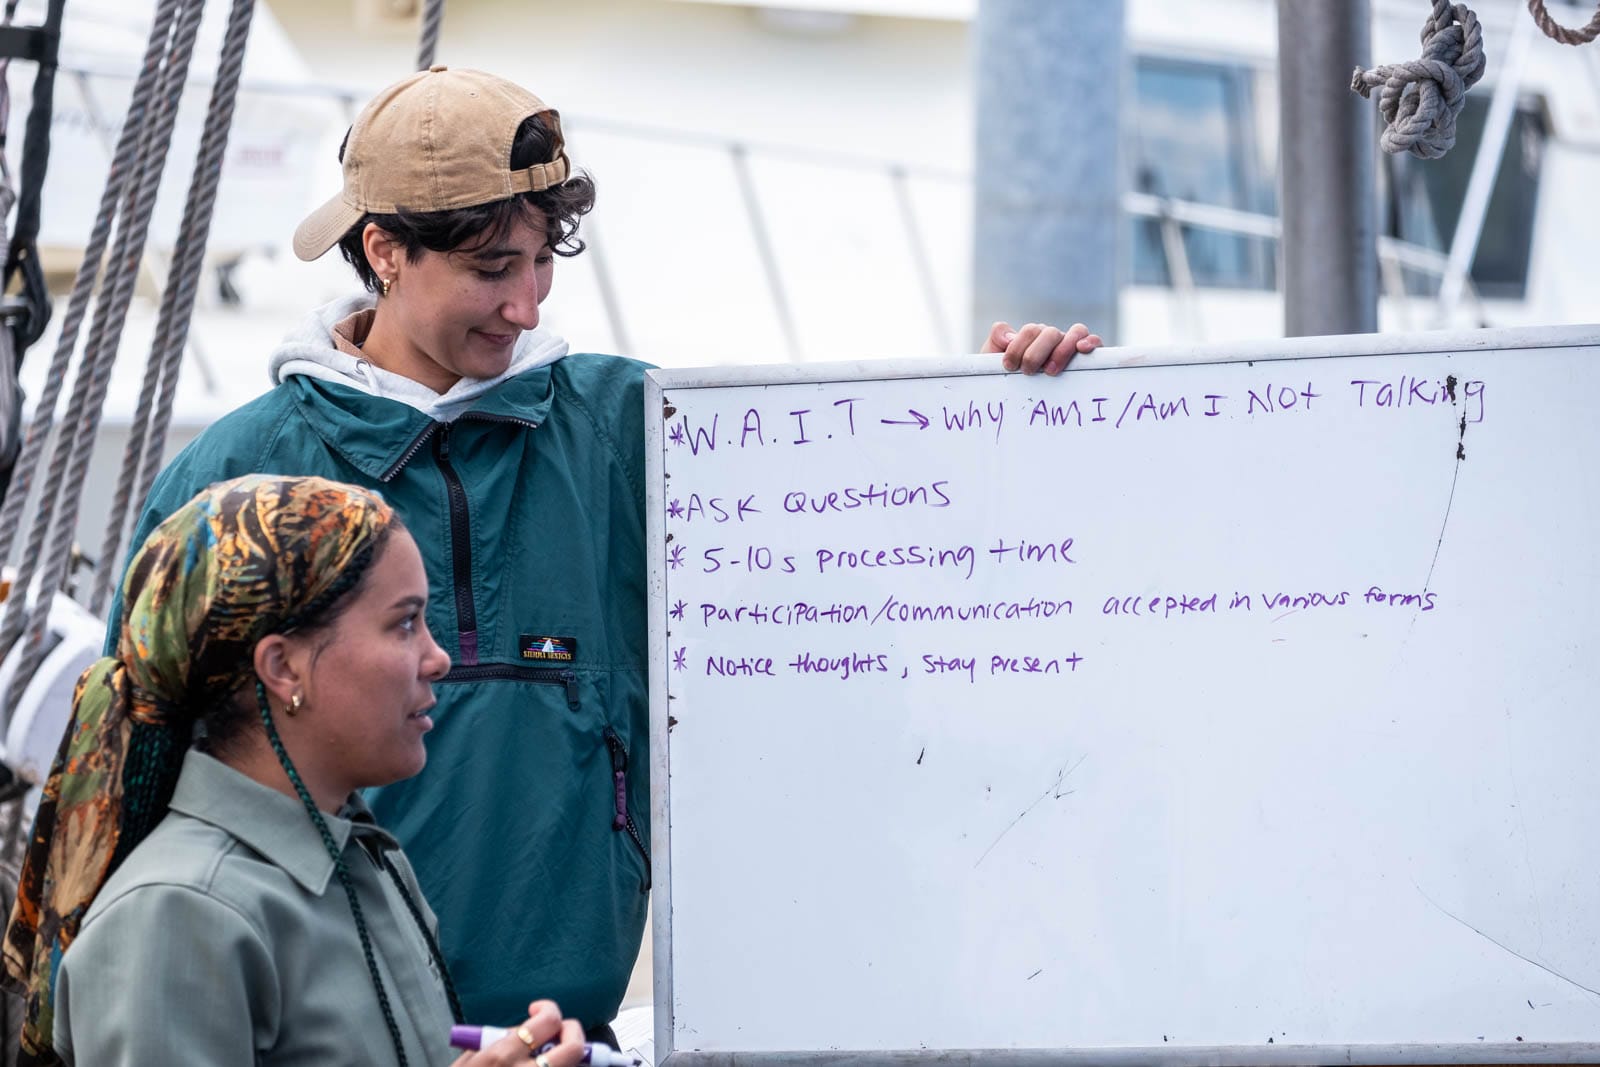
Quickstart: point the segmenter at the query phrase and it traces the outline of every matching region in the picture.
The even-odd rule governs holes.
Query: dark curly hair
[[[341,254],[356,272],[367,291],[377,293],[381,282],[366,257],[362,235],[369,222],[375,224],[401,244],[408,262],[416,262],[424,250],[437,252],[474,251],[502,238],[517,217],[529,218],[529,208],[539,211],[551,252],[567,258],[581,253],[587,245],[577,236],[580,219],[594,207],[596,192],[592,177],[584,171],[551,188],[481,205],[435,212],[367,213],[337,242]],[[557,139],[539,114],[524,119],[514,138],[509,163],[510,169],[519,170],[555,159]],[[344,145],[338,154],[343,162]]]

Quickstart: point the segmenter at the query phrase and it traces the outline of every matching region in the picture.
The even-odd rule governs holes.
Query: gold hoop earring
[[[297,692],[292,695],[286,709],[287,713],[290,717],[297,715],[304,705],[304,698],[301,693]]]
[[[387,298],[390,294],[393,283],[391,279],[385,278],[380,278],[380,288],[381,296]]]

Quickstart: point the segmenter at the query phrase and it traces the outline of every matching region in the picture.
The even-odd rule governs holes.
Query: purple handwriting
[[[1061,658],[1045,658],[1037,656],[1013,656],[995,655],[990,658],[990,674],[1060,674],[1064,665],[1068,672],[1075,672],[1083,658],[1074,652],[1069,656]]]
[[[1028,416],[1027,426],[1066,427],[1082,428],[1086,423],[1091,424],[1108,422],[1105,405],[1112,400],[1107,397],[1093,397],[1086,402],[1093,407],[1094,414],[1086,420],[1084,406],[1077,400],[1053,404],[1041,399],[1033,403]],[[1181,416],[1189,418],[1191,411],[1186,397],[1164,397],[1158,400],[1156,394],[1148,392],[1141,394],[1135,391],[1129,393],[1112,425],[1114,429],[1120,429],[1126,423],[1137,424],[1144,421],[1163,422]]]
[[[988,657],[988,672],[990,676],[1016,674],[1052,674],[1075,673],[1084,658],[1075,652],[1062,656],[1050,656],[997,654]],[[981,657],[973,656],[924,654],[921,658],[923,674],[939,676],[965,675],[969,683],[975,683]]]
[[[970,580],[975,570],[977,556],[972,546],[966,545],[947,547],[911,545],[907,546],[845,548],[821,548],[814,550],[817,573],[863,569],[914,567],[926,567],[932,569],[965,569],[964,580]]]
[[[698,521],[720,524],[735,520],[745,523],[748,515],[761,514],[761,509],[755,506],[755,494],[738,497],[704,496],[698,493],[691,493],[686,500],[675,498],[669,501],[667,512],[669,518],[691,525]]]
[[[812,549],[817,574],[867,569],[920,568],[960,571],[964,580],[972,579],[980,556],[973,545],[934,546],[913,544],[885,546],[834,546]],[[701,550],[701,574],[715,574],[727,568],[740,568],[749,573],[798,574],[800,566],[797,555],[776,553],[768,546],[748,545],[741,547],[715,546]],[[1009,541],[1003,536],[983,552],[996,564],[1072,564],[1077,561],[1069,554],[1074,544],[1074,537],[1049,542]],[[673,544],[667,560],[670,569],[677,570],[686,563],[684,544]]]
[[[1396,380],[1351,379],[1350,384],[1356,391],[1358,406],[1365,408],[1398,409],[1462,404],[1464,422],[1474,424],[1484,422],[1484,404],[1485,382],[1481,380],[1460,381],[1452,375],[1439,379],[1425,379],[1402,375]]]
[[[802,625],[835,624],[849,624],[868,620],[868,607],[864,604],[841,604],[817,605],[806,602],[783,602],[768,604],[756,603],[727,606],[710,603],[700,603],[702,625],[708,627],[713,623],[772,625],[781,627]]]
[[[849,625],[858,623],[869,626],[903,623],[940,623],[944,622],[1046,620],[1073,613],[1073,601],[1063,598],[1015,600],[1003,599],[967,603],[907,602],[892,593],[874,610],[864,603],[841,603],[815,604],[804,601],[752,602],[730,605],[703,601],[699,606],[701,625],[707,628],[719,624],[789,627],[808,625]],[[673,609],[673,618],[682,620],[681,601]]]
[[[1419,594],[1413,593],[1398,594],[1384,592],[1380,587],[1373,585],[1363,595],[1363,600],[1370,604],[1384,604],[1401,607],[1420,607],[1421,611],[1427,612],[1435,609],[1437,594],[1426,590]]]
[[[1062,675],[1076,673],[1085,658],[1075,651],[1062,654],[1032,654],[1006,653],[987,656],[969,655],[922,654],[906,666],[891,663],[887,652],[850,650],[839,652],[802,651],[781,665],[794,675],[832,678],[844,681],[864,677],[878,677],[894,681],[905,681],[915,676],[919,678],[963,679],[975,685],[980,671],[989,677],[1032,675]],[[735,678],[777,678],[781,666],[774,657],[763,655],[731,655],[713,654],[706,657],[704,673],[706,677]]]
[[[994,437],[997,442],[1004,424],[1005,414],[1005,401],[987,402],[981,406],[975,402],[970,402],[964,407],[951,408],[947,406],[942,408],[944,429],[959,432],[980,429],[987,424],[994,426]]]
[[[1032,544],[1025,540],[1019,540],[1017,544],[1008,546],[1003,536],[988,552],[999,562],[1004,562],[1009,555],[1019,562],[1075,563],[1067,554],[1074,544],[1074,538],[1069,537],[1056,544]]]
[[[706,662],[706,676],[717,675],[727,677],[743,677],[759,676],[774,677],[773,659],[769,657],[738,657],[719,655],[710,655]]]
[[[871,483],[866,486],[812,492],[796,490],[786,493],[783,498],[783,510],[790,514],[842,512],[865,508],[900,508],[919,505],[934,508],[947,508],[953,502],[945,490],[949,483],[946,479],[923,485],[911,486]]]
[[[667,426],[667,440],[673,449],[687,449],[692,457],[724,447],[748,451],[775,445],[802,446],[828,440],[848,440],[869,431],[910,436],[931,431],[968,436],[977,430],[997,442],[1009,426],[1052,429],[1104,426],[1117,429],[1181,420],[1202,421],[1228,415],[1257,419],[1288,413],[1309,413],[1326,409],[1325,395],[1309,379],[1305,384],[1265,381],[1233,394],[1202,391],[1187,395],[1135,389],[1125,394],[1084,397],[1067,394],[1019,400],[974,400],[922,410],[908,407],[878,406],[860,397],[850,397],[812,408],[790,409],[776,416],[754,407],[711,414],[709,423],[682,413]],[[1401,375],[1394,379],[1350,379],[1350,393],[1339,393],[1341,402],[1362,409],[1423,409],[1441,406],[1457,406],[1468,423],[1484,421],[1486,381]]]
[[[798,490],[785,493],[782,499],[783,511],[788,514],[817,514],[840,513],[873,508],[886,510],[911,507],[948,508],[954,502],[947,491],[948,480],[939,480],[923,485],[897,485],[889,482],[814,491]],[[718,525],[733,522],[741,523],[755,521],[750,517],[763,514],[763,508],[757,505],[758,494],[719,496],[691,493],[685,498],[671,498],[667,505],[667,518],[692,526],[698,522]]]
[[[1216,612],[1217,594],[1213,593],[1208,596],[1183,594],[1173,595],[1108,597],[1101,610],[1103,615],[1121,615],[1169,617],[1175,612],[1181,615]]]
[[[1313,401],[1322,395],[1313,391],[1312,384],[1308,382],[1302,391],[1290,386],[1276,386],[1269,384],[1259,393],[1254,389],[1247,390],[1247,405],[1246,414],[1272,414],[1277,412],[1298,409],[1310,411]]]
[[[1167,619],[1175,616],[1216,615],[1225,610],[1231,612],[1252,612],[1258,605],[1266,611],[1282,613],[1309,610],[1379,605],[1416,608],[1423,612],[1435,611],[1439,595],[1432,591],[1399,593],[1389,592],[1379,585],[1372,585],[1359,595],[1347,590],[1329,591],[1245,593],[1236,591],[1225,600],[1220,593],[1144,594],[1106,597],[1102,605],[1102,615]]]
[[[889,672],[886,653],[849,653],[837,656],[820,655],[802,651],[788,665],[795,673],[805,675],[835,675],[843,680],[863,674],[884,674]]]
[[[1026,601],[1001,600],[957,605],[945,603],[907,603],[890,594],[870,621],[875,625],[882,621],[897,623],[914,622],[986,621],[993,620],[1002,621],[1048,619],[1073,613],[1073,602],[1068,599],[1030,599]]]
[[[723,556],[731,550],[723,547],[708,548],[702,552],[703,561],[702,572],[708,574],[715,573],[726,567],[741,567],[750,573],[771,572],[790,574],[797,573],[796,561],[793,555],[776,556],[769,547],[761,546],[746,546],[742,555],[735,548],[728,557]]]

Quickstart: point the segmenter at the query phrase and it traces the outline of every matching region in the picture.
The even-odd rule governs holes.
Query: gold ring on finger
[[[537,1047],[536,1040],[525,1024],[517,1027],[514,1032],[517,1037],[529,1048],[531,1054]]]

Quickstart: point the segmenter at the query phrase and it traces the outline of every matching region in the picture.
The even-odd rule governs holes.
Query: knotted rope
[[[1591,19],[1588,24],[1581,29],[1575,30],[1568,29],[1556,22],[1546,11],[1544,0],[1528,0],[1528,8],[1541,30],[1551,39],[1563,44],[1572,45],[1589,44],[1600,35],[1600,9]]]
[[[1420,34],[1424,54],[1416,61],[1381,66],[1365,72],[1358,68],[1352,77],[1351,89],[1368,99],[1373,89],[1381,87],[1379,107],[1386,124],[1381,140],[1382,147],[1391,154],[1407,151],[1423,159],[1441,158],[1456,142],[1456,121],[1464,105],[1467,90],[1481,78],[1485,67],[1481,28],[1476,15],[1464,4],[1452,4],[1445,0],[1433,0],[1433,12]]]

